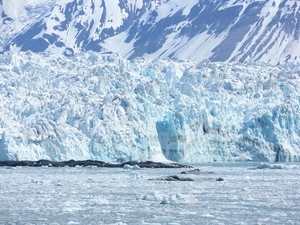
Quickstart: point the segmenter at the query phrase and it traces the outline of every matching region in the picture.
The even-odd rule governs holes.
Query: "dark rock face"
[[[182,177],[175,175],[171,176],[167,176],[169,177],[165,178],[166,181],[194,181],[194,179],[186,177]]]
[[[200,169],[191,169],[193,170],[185,171],[181,172],[181,174],[199,174],[200,173]]]
[[[35,167],[49,166],[50,167],[66,167],[66,166],[70,167],[81,166],[85,167],[89,166],[100,167],[118,167],[122,168],[126,164],[131,166],[136,165],[137,165],[141,168],[187,168],[188,166],[176,163],[169,163],[171,164],[156,162],[149,161],[145,162],[129,162],[118,164],[106,163],[102,161],[90,160],[77,161],[73,160],[58,162],[54,162],[47,160],[40,160],[36,161],[0,161],[0,166],[5,167],[5,166],[10,167],[22,166]]]
[[[172,176],[168,176],[164,178],[151,179],[149,180],[162,181],[195,181],[194,179],[187,177],[183,177],[175,175],[170,175]]]
[[[157,162],[147,161],[145,162],[137,162],[139,163],[133,162],[126,162],[121,164],[121,168],[122,167],[127,164],[128,165],[132,166],[137,165],[142,168],[190,168],[190,166],[183,165],[178,163],[165,163]]]

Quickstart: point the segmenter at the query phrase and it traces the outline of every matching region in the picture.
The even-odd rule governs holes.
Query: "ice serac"
[[[233,62],[267,62],[274,65],[287,62],[300,62],[300,19],[300,1],[290,0],[217,0],[191,0],[187,1],[177,0],[104,0],[99,1],[83,0],[40,0],[14,1],[2,0],[0,4],[0,34],[0,52],[12,49],[16,51],[28,51],[72,55],[79,52],[85,52],[91,50],[104,53],[111,52],[120,54],[123,58],[132,59],[137,57],[160,58],[187,59],[199,62],[205,59],[212,61]]]
[[[252,64],[204,62],[138,59],[129,61],[115,54],[102,54],[91,52],[79,54],[69,57],[26,52],[16,53],[6,52],[0,56],[0,160],[30,160],[47,159],[55,161],[87,159],[100,160],[108,162],[139,161],[163,161],[168,160],[184,162],[241,161],[300,161],[300,155],[300,113],[299,109],[300,64],[286,64],[279,66],[272,66],[268,64]]]

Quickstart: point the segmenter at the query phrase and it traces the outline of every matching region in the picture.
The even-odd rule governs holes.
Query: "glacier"
[[[47,159],[52,161],[93,159],[109,162],[142,161],[215,162],[255,161],[276,162],[300,161],[300,109],[299,105],[300,65],[290,63],[276,66],[265,63],[236,63],[212,62],[205,60],[200,63],[186,60],[156,59],[137,58],[129,61],[116,54],[103,54],[92,52],[82,53],[69,57],[43,53],[26,52],[4,52],[0,57],[0,160],[32,160]]]

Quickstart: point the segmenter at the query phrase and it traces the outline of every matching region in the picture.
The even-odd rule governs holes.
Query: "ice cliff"
[[[0,160],[28,160],[49,159],[55,161],[74,159],[91,159],[109,162],[154,160],[159,161],[170,160],[183,162],[234,161],[300,161],[300,113],[299,109],[300,65],[290,64],[275,66],[260,64],[221,63],[205,61],[201,62],[140,59],[129,61],[113,54],[84,53],[70,57],[25,52],[15,53],[5,52],[0,58]]]

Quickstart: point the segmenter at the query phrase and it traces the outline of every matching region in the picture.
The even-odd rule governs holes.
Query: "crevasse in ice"
[[[204,61],[198,64],[190,61],[184,61],[137,59],[130,61],[113,54],[101,54],[90,52],[67,57],[27,52],[15,53],[5,52],[0,58],[0,160],[29,160],[48,159],[56,161],[72,159],[78,160],[91,159],[111,162],[152,160],[157,161],[203,162],[218,161],[299,161],[300,157],[300,116],[299,109],[300,65],[288,64],[283,65],[226,63]]]

